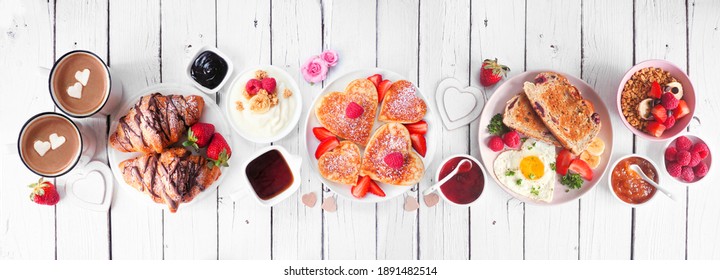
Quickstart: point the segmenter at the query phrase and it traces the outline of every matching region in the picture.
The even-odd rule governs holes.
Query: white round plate
[[[210,123],[214,125],[217,133],[222,134],[229,146],[233,147],[231,137],[232,133],[220,109],[212,99],[207,95],[192,87],[184,85],[163,83],[151,86],[142,90],[125,101],[119,108],[117,112],[112,116],[112,120],[110,133],[115,132],[119,119],[127,114],[128,112],[139,100],[143,96],[158,92],[164,95],[171,95],[171,94],[188,96],[195,95],[202,97],[205,103],[200,122]],[[130,153],[121,152],[114,149],[108,142],[107,146],[108,156],[108,160],[114,176],[118,183],[117,192],[123,194],[116,197],[132,197],[138,201],[158,206],[163,209],[167,209],[166,205],[156,203],[146,194],[139,191],[126,183],[118,166],[121,161],[144,155],[138,152]],[[213,188],[217,187],[223,179],[228,171],[228,167],[221,167],[222,172],[219,178],[208,188],[199,194],[190,203],[184,203],[179,206],[179,211],[209,196],[212,192]],[[179,145],[187,139],[184,135],[175,145]],[[229,159],[229,165],[233,166],[233,160]]]
[[[480,117],[478,138],[481,161],[492,178],[502,189],[517,199],[524,202],[537,205],[556,205],[576,200],[596,186],[604,175],[611,157],[613,148],[613,135],[611,119],[605,104],[593,88],[582,80],[561,72],[550,70],[537,70],[523,73],[511,78],[498,87],[486,104]],[[591,102],[596,112],[600,115],[601,123],[601,129],[597,137],[603,140],[606,147],[598,167],[593,170],[593,181],[585,182],[580,189],[567,191],[567,187],[560,183],[560,175],[556,174],[557,181],[554,189],[553,200],[548,203],[534,200],[518,194],[501,184],[497,179],[493,170],[493,163],[500,152],[495,152],[489,149],[487,142],[492,135],[488,132],[486,127],[493,116],[498,113],[503,113],[507,101],[518,93],[523,92],[523,84],[527,81],[532,81],[538,73],[550,71],[562,74],[579,90],[583,98]]]
[[[381,74],[383,78],[394,82],[394,81],[406,79],[401,75],[394,72],[382,69],[375,68],[354,71],[343,75],[328,84],[313,101],[313,105],[309,108],[303,135],[303,140],[305,145],[307,154],[308,161],[315,171],[319,173],[317,166],[318,162],[314,155],[316,149],[320,142],[313,135],[312,128],[321,126],[316,117],[314,109],[319,101],[321,96],[331,92],[338,91],[342,92],[349,83],[355,79],[364,78],[377,74]],[[412,186],[395,186],[377,182],[385,193],[386,197],[379,197],[369,193],[365,197],[360,199],[355,197],[351,194],[351,186],[338,183],[332,182],[320,176],[323,183],[333,191],[343,197],[354,201],[372,203],[386,201],[401,195],[412,188]],[[436,139],[433,137],[436,127],[440,128],[442,124],[435,121],[434,109],[434,105],[427,100],[418,88],[417,94],[427,103],[427,112],[424,119],[428,124],[428,131],[426,135],[427,153],[423,160],[426,169],[432,161],[435,150]],[[379,122],[376,117],[373,132],[383,123]],[[363,147],[360,152],[364,152]]]

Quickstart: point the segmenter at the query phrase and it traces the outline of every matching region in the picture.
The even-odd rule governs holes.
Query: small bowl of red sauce
[[[470,206],[476,203],[479,199],[483,191],[486,184],[486,172],[478,160],[469,155],[458,154],[449,157],[442,162],[437,172],[436,177],[437,182],[442,180],[454,170],[463,159],[471,160],[473,166],[464,172],[459,172],[451,179],[438,188],[440,196],[447,202],[452,205],[461,206]]]
[[[657,196],[657,189],[644,180],[634,171],[629,168],[634,164],[639,166],[644,173],[656,183],[660,184],[660,178],[658,165],[648,158],[637,154],[631,154],[620,158],[614,163],[610,174],[609,183],[609,187],[612,194],[619,200],[625,204],[634,207],[645,204]]]

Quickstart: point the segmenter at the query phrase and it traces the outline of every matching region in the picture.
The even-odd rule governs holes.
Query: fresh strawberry
[[[384,163],[388,165],[390,167],[394,169],[401,169],[404,164],[404,158],[401,152],[393,152],[388,154],[383,158]]]
[[[30,200],[38,204],[51,206],[57,204],[60,198],[55,186],[51,182],[45,181],[41,177],[37,183],[30,184],[29,187],[33,189],[30,195]]]
[[[320,143],[317,148],[315,154],[316,159],[319,159],[324,153],[333,149],[338,146],[339,146],[339,140],[335,137],[329,137],[331,138],[327,138]]]
[[[370,180],[368,191],[369,192],[377,196],[381,197],[385,197],[386,195],[385,193],[374,180]]]
[[[276,80],[273,78],[269,77],[261,80],[261,87],[269,93],[274,93],[276,88]]]
[[[419,134],[424,135],[427,133],[428,129],[428,125],[426,121],[425,120],[421,120],[421,121],[415,123],[409,124],[405,124],[405,126],[411,134]]]
[[[358,118],[362,115],[364,111],[363,107],[359,105],[360,104],[354,102],[350,102],[347,106],[345,112],[346,117],[352,119]]]
[[[188,129],[187,141],[183,142],[183,146],[187,147],[191,146],[197,149],[205,147],[209,144],[215,131],[215,128],[213,124],[199,122],[195,124]]]
[[[335,137],[335,135],[333,134],[328,130],[323,127],[314,127],[312,130],[315,137],[320,141],[322,141],[326,139],[331,137]]]
[[[685,100],[679,100],[677,108],[672,111],[676,119],[679,119],[689,114],[690,112],[690,110]]]
[[[245,89],[248,93],[248,94],[252,96],[258,93],[259,90],[262,89],[262,83],[260,80],[254,79],[250,79],[246,84]]]
[[[358,182],[355,186],[352,186],[351,191],[352,195],[356,197],[357,198],[361,198],[365,197],[370,187],[370,186],[372,179],[368,176],[363,176]]]
[[[651,121],[647,123],[646,127],[646,131],[650,134],[656,137],[660,137],[666,129],[665,125],[662,124],[654,121]]]
[[[367,78],[369,80],[374,84],[377,89],[379,85],[383,79],[382,75],[380,74],[375,74]]]
[[[207,156],[210,160],[208,164],[209,167],[212,168],[212,166],[229,166],[227,162],[230,158],[232,153],[231,149],[224,138],[221,134],[216,132],[212,137],[212,139],[209,144],[206,152]]]
[[[423,157],[425,157],[427,150],[426,140],[424,136],[420,134],[411,134],[410,137],[412,146],[417,152],[419,154]]]
[[[665,122],[667,118],[667,111],[664,106],[660,104],[656,104],[651,110],[652,115],[658,123],[665,123]]]
[[[483,86],[488,87],[493,85],[500,81],[510,70],[507,66],[503,65],[497,63],[497,59],[492,60],[488,59],[485,59],[482,65],[480,76],[480,81]]]
[[[658,82],[653,82],[651,85],[651,89],[649,93],[648,94],[649,97],[656,99],[660,99],[662,96],[663,92]]]
[[[377,86],[378,98],[378,102],[382,102],[384,98],[386,92],[390,87],[392,84],[392,82],[388,80],[384,80]]]
[[[561,175],[566,175],[570,165],[574,158],[575,158],[573,154],[569,151],[565,149],[562,149],[558,154],[556,161],[556,172]]]
[[[588,164],[588,163],[583,160],[579,158],[573,159],[569,166],[569,170],[570,170],[578,174],[585,179],[589,181],[593,180],[593,173],[592,169]]]

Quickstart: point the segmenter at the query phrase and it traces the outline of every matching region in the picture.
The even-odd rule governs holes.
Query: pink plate
[[[537,74],[550,70],[536,70],[520,74],[508,80],[499,87],[487,102],[480,117],[478,138],[481,161],[493,180],[508,193],[517,199],[527,203],[538,205],[556,205],[576,200],[589,191],[601,180],[608,166],[612,154],[613,138],[612,125],[608,110],[600,97],[591,86],[579,79],[569,75],[555,71],[565,76],[581,93],[584,98],[592,103],[601,120],[601,129],[598,135],[605,143],[605,149],[598,167],[593,170],[594,174],[592,181],[585,182],[581,189],[573,190],[568,190],[564,185],[560,184],[560,175],[556,174],[557,180],[552,201],[548,203],[534,200],[518,194],[501,184],[497,179],[493,171],[493,163],[499,153],[491,150],[487,147],[487,142],[491,135],[487,131],[486,126],[494,115],[503,112],[507,101],[518,93],[523,92],[523,82],[532,81]]]

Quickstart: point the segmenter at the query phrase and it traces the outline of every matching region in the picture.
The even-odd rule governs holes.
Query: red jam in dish
[[[270,150],[251,161],[246,168],[246,174],[249,181],[254,190],[260,199],[267,200],[273,198],[287,189],[292,185],[294,178],[292,173],[285,159],[278,150]]]
[[[630,169],[630,165],[636,164],[649,177],[653,179],[653,181],[658,182],[658,176],[657,172],[651,163],[644,159],[639,157],[630,157],[620,161],[614,168],[612,172],[611,183],[614,192],[620,199],[628,203],[635,204],[640,204],[647,201],[654,196],[656,189],[648,183],[643,180],[637,173]]]
[[[454,170],[461,160],[466,159],[470,160],[472,163],[472,168],[466,172],[459,172],[451,179],[440,187],[441,190],[445,197],[451,201],[458,204],[468,204],[473,202],[479,198],[484,188],[484,176],[481,169],[476,162],[469,158],[463,157],[456,157],[447,161],[441,168],[439,181],[443,179]]]

